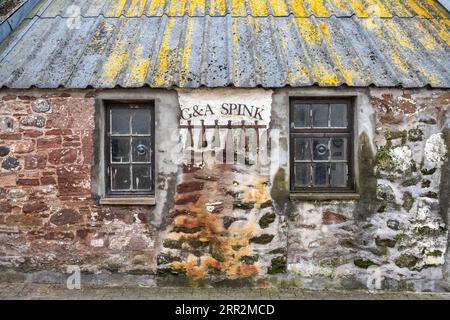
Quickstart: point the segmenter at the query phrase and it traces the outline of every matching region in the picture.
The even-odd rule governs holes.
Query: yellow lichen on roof
[[[449,19],[448,13],[437,4],[435,0],[107,0],[105,16],[112,17],[118,17],[123,14],[128,17],[151,16],[157,16],[166,15],[170,17],[187,16],[221,16],[229,14],[235,17],[244,17],[249,16],[260,17],[272,15],[276,17],[280,16],[311,17],[349,16],[354,15],[360,18],[377,17],[389,18],[394,16],[405,17],[418,16],[422,18],[430,18],[437,17],[443,19]],[[58,15],[57,1],[48,10],[49,14]]]
[[[132,0],[130,5],[128,9],[125,14],[127,17],[142,16],[145,10],[146,2],[145,0]]]
[[[304,0],[304,1],[309,3],[310,8],[313,14],[318,17],[328,17],[329,15],[329,13],[323,2],[323,0]]]
[[[417,15],[421,17],[427,18],[431,18],[432,17],[430,13],[429,13],[420,5],[415,1],[417,0],[405,0],[409,7],[414,10]]]
[[[246,6],[246,0],[232,0],[232,11],[231,11],[233,16],[245,16],[247,15]]]
[[[331,52],[330,53],[332,57],[334,62],[348,85],[353,86],[354,82],[353,77],[358,73],[354,70],[347,68],[344,67],[341,61],[341,57],[333,50],[333,46],[331,42],[330,33],[328,27],[325,23],[321,22],[320,21],[319,25],[325,40]],[[353,65],[352,67],[358,67],[354,65]]]
[[[253,16],[257,17],[258,16],[267,16],[268,12],[268,9],[266,5],[265,1],[253,0],[248,0],[248,3],[250,7],[252,15]]]
[[[167,14],[170,16],[179,16],[184,15],[185,12],[186,0],[180,0],[176,1],[171,1],[169,6],[168,9]]]
[[[205,13],[206,0],[189,0],[188,2],[188,6],[187,11],[188,15],[192,16],[196,14],[202,15],[206,14]]]
[[[123,66],[125,59],[127,56],[127,51],[129,48],[127,41],[118,41],[114,43],[111,49],[111,54],[108,59],[104,65],[103,69],[105,77],[108,82],[113,82],[116,77],[119,73]],[[120,30],[124,31],[128,24],[128,20],[124,20],[124,23],[120,26]]]
[[[147,12],[147,15],[152,16],[161,16],[163,13],[164,15],[164,10],[166,2],[166,0],[151,0],[151,2]]]
[[[121,15],[123,11],[126,4],[127,4],[127,0],[117,0],[109,9],[106,13],[105,15],[108,16],[116,17]]]
[[[278,16],[287,15],[288,13],[288,9],[285,1],[277,0],[268,0],[268,1],[273,13],[273,15]]]
[[[143,54],[144,49],[143,45],[139,44],[136,48],[134,57],[131,62],[131,70],[129,73],[130,77],[127,80],[126,85],[131,85],[140,84],[144,82],[149,68],[150,63],[150,59],[148,57],[144,57]]]
[[[310,19],[302,18],[297,18],[299,19],[295,19],[299,31],[303,38],[311,44],[315,44],[316,42],[320,40],[320,35],[318,31],[313,23]]]
[[[180,81],[180,85],[183,87],[185,86],[189,71],[189,56],[190,52],[192,35],[193,27],[193,23],[191,19],[190,18],[187,22],[185,40],[184,50],[183,51],[181,61]]]
[[[225,0],[210,0],[210,10],[209,14],[212,16],[217,15],[225,15],[226,13],[226,5]]]
[[[373,17],[383,17],[388,18],[392,17],[392,16],[383,3],[378,0],[366,0],[366,6],[370,16]]]
[[[249,88],[259,86],[270,88],[287,86],[304,87],[316,84],[322,86],[365,86],[414,88],[430,85],[436,88],[450,88],[450,33],[448,13],[437,2],[430,0],[182,0],[81,0],[80,30],[68,30],[66,7],[74,1],[53,0],[38,16],[29,17],[29,29],[24,28],[17,40],[4,42],[0,49],[2,56],[0,86],[15,88],[27,88],[35,86],[50,88],[66,86],[70,88],[96,87],[101,88],[124,87],[187,88],[232,86]],[[37,80],[17,75],[36,74]],[[48,60],[60,65],[48,69]]]
[[[172,53],[174,49],[170,49],[169,42],[170,38],[173,28],[175,22],[174,17],[168,20],[166,28],[165,28],[161,45],[159,52],[157,65],[156,67],[154,79],[154,85],[158,87],[163,87],[167,85],[166,77],[173,74],[169,71],[174,68],[173,64],[176,59],[176,55]]]
[[[349,4],[354,11],[358,17],[368,17],[369,15],[365,7],[360,0],[351,0],[347,2],[349,3]]]

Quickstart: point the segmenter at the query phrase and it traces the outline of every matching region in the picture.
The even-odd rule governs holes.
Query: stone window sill
[[[100,201],[100,205],[132,205],[139,206],[146,205],[155,205],[156,203],[155,197],[124,197],[120,198],[117,197],[113,198],[101,198]]]
[[[315,201],[338,200],[359,200],[361,196],[357,193],[348,192],[350,193],[290,193],[290,199],[296,201],[294,200],[311,201]]]

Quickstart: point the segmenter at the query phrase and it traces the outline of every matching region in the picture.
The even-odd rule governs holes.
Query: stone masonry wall
[[[361,199],[357,201],[342,201],[300,202],[295,204],[295,209],[289,220],[288,267],[291,272],[292,281],[308,287],[319,288],[329,287],[352,289],[429,290],[434,291],[446,286],[442,273],[445,253],[448,245],[447,215],[449,197],[448,190],[440,193],[441,186],[449,180],[448,173],[442,175],[449,141],[445,141],[444,133],[450,104],[450,91],[402,90],[390,90],[372,89],[367,101],[361,98],[357,108],[359,127],[358,147],[359,185]]]
[[[64,92],[52,93],[21,93],[0,93],[0,154],[1,160],[0,183],[0,268],[29,272],[45,270],[65,272],[67,265],[80,265],[84,272],[93,273],[100,271],[119,271],[137,274],[148,274],[153,272],[155,231],[148,222],[152,211],[147,207],[116,207],[98,206],[91,198],[90,184],[94,122],[94,98],[85,93]]]
[[[381,89],[353,90],[357,96],[356,111],[357,179],[361,200],[291,201],[289,197],[288,106],[289,96],[314,95],[325,96],[346,95],[348,91],[328,89],[288,90],[280,89],[273,94],[271,128],[279,130],[279,140],[271,142],[271,154],[279,154],[279,163],[264,176],[246,165],[229,165],[205,167],[179,165],[173,192],[163,176],[158,176],[157,184],[168,198],[162,200],[162,218],[155,222],[155,208],[151,206],[99,206],[91,194],[91,173],[94,132],[94,104],[98,93],[93,91],[0,91],[0,273],[13,271],[28,274],[45,271],[64,273],[68,265],[79,265],[86,275],[137,275],[143,281],[156,279],[158,285],[215,285],[300,286],[319,289],[324,288],[414,290],[441,290],[445,285],[443,270],[448,244],[448,142],[447,130],[450,102],[450,92],[446,90],[393,90]],[[155,157],[168,151],[162,145]],[[178,112],[175,108],[164,112]],[[168,165],[162,160],[160,166]]]

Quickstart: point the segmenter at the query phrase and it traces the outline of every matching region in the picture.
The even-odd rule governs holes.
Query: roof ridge
[[[426,17],[418,15],[406,16],[393,15],[389,17],[385,17],[381,16],[377,17],[361,17],[354,13],[350,15],[338,15],[334,14],[327,16],[318,16],[313,14],[306,16],[297,16],[291,12],[289,15],[266,15],[262,16],[246,15],[233,15],[229,13],[222,15],[191,15],[187,14],[179,15],[169,15],[165,13],[161,15],[149,15],[145,14],[138,16],[128,16],[124,14],[116,16],[111,16],[100,13],[99,15],[81,15],[73,16],[57,14],[53,16],[41,16],[37,14],[24,18],[30,20],[36,17],[43,19],[48,19],[61,18],[66,19],[82,17],[83,18],[98,18],[102,17],[106,19],[112,19],[125,18],[130,19],[151,18],[160,18],[164,17],[169,18],[181,18],[179,19],[188,18],[222,18],[226,17],[237,18],[256,18],[254,19],[263,18],[284,18],[307,19],[311,18],[324,19],[336,18],[337,19],[346,19],[354,17],[358,19],[380,19],[385,20],[398,18],[399,19],[415,19],[413,18],[428,20],[450,20],[450,18],[444,18],[436,16]]]

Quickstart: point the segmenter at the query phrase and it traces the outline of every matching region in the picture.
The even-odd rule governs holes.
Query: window
[[[354,190],[352,169],[353,165],[352,153],[353,145],[353,137],[352,105],[350,100],[300,100],[296,99],[291,101],[290,110],[290,130],[291,190],[301,192],[348,192]]]
[[[109,196],[142,196],[154,194],[154,110],[152,104],[145,103],[114,103],[107,103],[106,114],[105,140],[106,178],[106,194]]]

